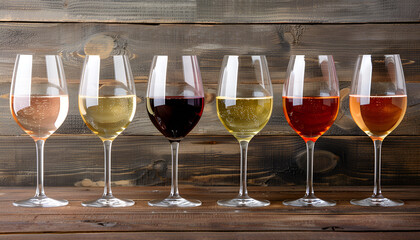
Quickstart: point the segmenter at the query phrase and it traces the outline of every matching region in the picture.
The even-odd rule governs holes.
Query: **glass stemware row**
[[[60,126],[65,120],[69,106],[66,82],[61,57],[54,55],[41,56],[31,55],[17,55],[10,93],[10,104],[12,115],[20,127],[35,140],[37,153],[37,187],[35,196],[26,200],[13,202],[14,206],[31,207],[55,207],[68,205],[67,200],[57,200],[47,197],[44,191],[44,143]],[[148,205],[162,207],[193,207],[202,205],[200,201],[181,197],[178,188],[178,154],[180,141],[194,128],[201,118],[204,107],[204,91],[197,56],[174,56],[154,56],[150,71],[146,97],[147,113],[152,123],[170,142],[172,159],[171,188],[169,196],[162,200],[151,200]],[[266,57],[259,55],[230,55],[224,57],[220,73],[216,102],[218,116],[223,126],[238,140],[240,147],[240,188],[236,198],[217,201],[219,205],[229,207],[261,207],[270,205],[269,200],[259,200],[249,197],[247,189],[247,157],[248,145],[252,138],[263,129],[271,117],[273,106],[273,91]],[[104,193],[99,199],[81,203],[88,207],[124,207],[133,205],[134,201],[114,197],[111,188],[111,148],[113,140],[128,127],[134,117],[136,109],[136,94],[134,81],[128,57],[123,55],[105,57],[91,55],[85,57],[79,91],[79,109],[83,120],[90,130],[102,140],[104,147]],[[331,127],[337,116],[340,104],[339,87],[333,57],[329,55],[293,55],[290,59],[282,96],[283,111],[289,125],[305,141],[307,149],[307,179],[305,196],[296,200],[284,200],[284,205],[324,207],[336,205],[335,201],[323,200],[315,196],[313,185],[314,146],[317,139]],[[398,126],[406,112],[407,100],[404,76],[399,55],[362,55],[358,58],[350,92],[350,112],[357,125],[374,141],[375,151],[374,192],[371,197],[360,200],[351,200],[352,204],[364,206],[402,206],[402,201],[388,199],[382,196],[380,181],[381,147],[383,139]]]

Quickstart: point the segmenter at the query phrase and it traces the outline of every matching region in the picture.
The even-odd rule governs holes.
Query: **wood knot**
[[[84,51],[85,55],[99,55],[101,59],[103,59],[109,57],[114,48],[114,40],[112,37],[102,34],[96,34],[92,36],[86,41],[86,42],[84,46]]]
[[[313,164],[313,169],[315,173],[325,173],[330,171],[334,169],[337,165],[340,158],[338,156],[331,152],[323,150],[316,150],[314,153],[314,160],[317,164]],[[306,169],[307,161],[307,155],[306,150],[299,153],[296,158],[296,162],[299,168],[302,169]]]
[[[326,230],[331,231],[341,230],[345,228],[343,228],[338,226],[329,226],[327,227],[323,227],[322,230]]]
[[[126,39],[122,38],[119,34],[105,33],[99,33],[101,34],[96,34],[89,37],[86,41],[83,48],[84,52],[85,53],[81,55],[99,55],[101,59],[107,58],[113,55],[129,55],[127,48],[128,44]]]
[[[91,223],[91,224],[103,227],[113,227],[117,225],[117,223],[115,222],[106,222],[91,220],[82,220],[82,222],[87,223]]]

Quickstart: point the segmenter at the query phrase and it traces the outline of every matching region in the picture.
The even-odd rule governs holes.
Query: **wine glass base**
[[[33,197],[28,199],[24,200],[17,201],[13,203],[14,206],[23,207],[60,207],[68,205],[68,201],[66,200],[58,200],[50,198],[44,195],[44,196]]]
[[[239,198],[221,200],[217,201],[217,204],[221,206],[228,207],[263,207],[271,205],[269,204],[271,203],[267,200],[257,200],[252,198],[248,196],[244,197],[237,197]]]
[[[90,201],[82,202],[81,205],[87,207],[127,207],[132,206],[136,203],[135,202],[131,200],[121,199],[116,198],[112,196],[110,197],[104,197],[104,196],[94,201]]]
[[[190,200],[185,199],[179,196],[177,197],[172,197],[170,196],[162,200],[152,200],[148,202],[149,207],[150,206],[157,207],[194,207],[201,206],[202,202],[198,200],[194,200],[190,199]]]
[[[350,201],[352,205],[364,206],[389,207],[400,206],[404,205],[404,202],[400,200],[392,200],[387,198],[381,197],[369,197],[364,199],[358,200],[354,199]]]
[[[335,206],[337,202],[329,200],[323,200],[319,198],[315,197],[304,197],[296,200],[287,200],[283,201],[283,204],[288,206],[303,207],[324,207]]]

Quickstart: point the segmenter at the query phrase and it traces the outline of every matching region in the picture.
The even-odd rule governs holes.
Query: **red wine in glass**
[[[178,154],[180,141],[196,126],[202,115],[204,106],[204,91],[197,56],[178,56],[156,55],[153,59],[150,71],[146,97],[147,103],[147,113],[155,127],[169,140],[171,147],[171,158],[172,162],[171,177],[171,190],[169,196],[164,199],[150,200],[148,204],[155,207],[195,207],[201,205],[201,201],[193,199],[186,199],[180,196],[178,188]]]
[[[283,107],[284,113],[289,124],[305,141],[315,141],[325,132],[331,127],[338,113],[339,105],[339,96],[330,96],[328,97],[283,97]]]
[[[182,139],[193,129],[200,119],[203,112],[204,104],[204,98],[202,97],[167,96],[164,98],[147,98],[147,110],[149,117],[156,128],[166,137],[173,140]]]

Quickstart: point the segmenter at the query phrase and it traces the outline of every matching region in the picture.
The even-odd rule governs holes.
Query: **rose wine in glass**
[[[131,70],[128,57],[124,55],[115,55],[101,58],[99,55],[88,55],[85,60],[81,78],[81,82],[79,92],[79,110],[83,120],[91,131],[101,139],[104,145],[104,179],[105,185],[103,195],[98,199],[91,201],[83,202],[82,205],[88,207],[126,207],[134,205],[134,201],[125,199],[121,199],[114,197],[111,189],[111,149],[113,140],[128,127],[134,116],[136,108],[136,95],[134,81]]]
[[[287,73],[287,77],[283,89],[283,111],[288,123],[295,131],[306,142],[307,152],[307,179],[306,192],[304,197],[294,200],[286,200],[282,203],[286,205],[296,206],[319,207],[334,206],[336,203],[332,201],[323,200],[315,196],[313,188],[313,162],[314,146],[317,139],[327,131],[333,124],[337,116],[339,108],[339,91],[338,80],[336,76],[334,61],[332,56],[328,55],[311,56],[301,55],[293,55],[290,60]]]
[[[148,203],[151,206],[164,207],[194,207],[202,205],[200,201],[191,199],[188,200],[180,196],[178,188],[178,151],[180,142],[196,125],[200,119],[203,112],[204,104],[204,93],[198,61],[196,56],[154,56],[149,77],[147,95],[147,112],[150,119],[154,125],[170,142],[172,153],[172,171],[171,190],[169,196],[162,200],[153,200]]]
[[[269,200],[259,200],[249,197],[247,189],[247,157],[248,145],[252,138],[262,130],[269,120],[271,116],[273,105],[273,92],[266,59],[265,56],[237,56],[232,55],[224,57],[220,74],[218,94],[216,98],[217,112],[219,119],[228,131],[238,140],[240,147],[240,186],[238,195],[234,199],[218,200],[218,205],[229,207],[261,207],[270,205]]]
[[[13,206],[30,207],[58,207],[67,205],[69,201],[63,200],[58,200],[47,197],[44,190],[44,145],[49,136],[53,134],[61,125],[67,116],[69,105],[66,82],[62,63],[60,57],[56,55],[47,55],[43,56],[33,55],[18,55],[15,63],[10,94],[10,108],[14,119],[25,132],[34,139],[36,145],[37,157],[37,189],[34,197],[24,200],[14,202]]]
[[[358,57],[355,73],[352,81],[350,97],[350,111],[354,120],[361,130],[365,132],[373,141],[375,154],[374,159],[374,188],[372,196],[361,200],[351,200],[351,204],[363,206],[377,206],[386,207],[399,206],[405,204],[399,200],[393,200],[383,197],[381,190],[381,153],[382,141],[399,125],[403,118],[407,107],[407,99],[405,81],[400,56],[396,54],[389,55],[362,55]]]

